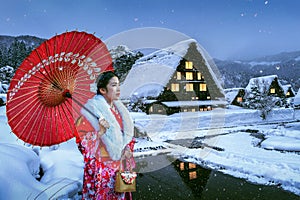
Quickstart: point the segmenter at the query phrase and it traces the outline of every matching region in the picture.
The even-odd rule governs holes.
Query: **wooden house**
[[[231,105],[242,106],[242,102],[244,102],[245,90],[244,88],[227,88],[229,89],[224,89],[225,94],[225,98],[229,105]]]
[[[283,85],[282,87],[284,91],[284,93],[286,98],[294,97],[296,93],[295,92],[291,85],[289,84],[287,85]]]
[[[267,95],[269,95],[282,98],[283,97],[285,97],[284,89],[283,89],[282,85],[278,79],[277,75],[271,75],[269,76],[265,76],[253,78],[250,79],[248,84],[246,88],[245,89],[246,93],[250,93],[255,87],[260,93],[267,93]]]
[[[168,48],[156,51],[140,59],[135,63],[121,86],[122,95],[120,99],[130,99],[133,95],[138,98],[142,98],[146,99],[145,104],[145,112],[149,114],[153,113],[164,114],[172,114],[178,112],[190,112],[211,110],[216,106],[224,106],[224,95],[221,81],[221,77],[215,65],[204,50],[199,46],[195,40],[190,39],[178,43]]]

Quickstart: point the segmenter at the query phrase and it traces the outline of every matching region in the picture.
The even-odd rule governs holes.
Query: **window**
[[[153,113],[153,107],[152,105],[149,109],[149,113]]]
[[[179,90],[179,84],[177,83],[172,83],[171,86],[171,91],[174,92],[178,92]]]
[[[193,72],[186,72],[186,80],[193,80]]]
[[[242,102],[243,101],[242,97],[237,97],[237,102]]]
[[[211,97],[209,96],[207,96],[207,99],[211,99]]]
[[[181,80],[181,72],[177,72],[177,80]]]
[[[185,89],[186,87],[186,91],[193,91],[193,84],[191,83],[187,83]]]
[[[270,91],[271,94],[275,94],[275,88],[271,88]]]
[[[197,172],[195,171],[191,172],[189,172],[189,178],[190,180],[198,178],[197,177]]]
[[[184,162],[181,162],[180,165],[180,170],[184,170]]]
[[[193,69],[193,63],[189,61],[186,61],[185,64],[185,68],[188,69]]]
[[[204,83],[200,83],[200,86],[199,91],[207,91],[206,84]]]
[[[188,163],[189,165],[189,169],[193,169],[196,168],[196,164],[192,163]]]
[[[200,80],[202,79],[202,76],[201,72],[197,72],[197,79]]]
[[[286,94],[286,96],[290,96],[290,92],[288,91]]]

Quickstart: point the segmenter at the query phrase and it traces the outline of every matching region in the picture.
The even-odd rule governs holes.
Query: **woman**
[[[118,171],[120,166],[120,159],[126,159],[126,165],[130,165],[134,168],[134,162],[132,154],[134,146],[133,129],[133,124],[128,111],[124,105],[118,100],[120,95],[119,78],[112,72],[104,72],[98,77],[97,84],[97,94],[85,104],[86,109],[81,110],[82,115],[77,122],[77,128],[78,132],[77,143],[80,150],[84,157],[85,166],[84,170],[83,193],[83,199],[102,199],[106,200],[111,199],[131,199],[131,194],[120,193],[114,192],[115,179],[116,171]],[[90,112],[91,112],[99,118],[94,117]]]

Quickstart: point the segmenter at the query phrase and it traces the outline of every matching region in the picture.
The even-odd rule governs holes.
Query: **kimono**
[[[119,170],[121,157],[124,150],[126,148],[133,152],[135,141],[133,137],[134,130],[132,120],[126,107],[119,101],[114,101],[113,103],[115,108],[113,111],[102,95],[97,95],[88,101],[85,106],[86,108],[100,118],[107,120],[110,126],[102,136],[97,136],[99,129],[99,124],[98,119],[91,115],[86,109],[82,109],[81,112],[82,116],[77,120],[77,131],[76,142],[80,151],[83,155],[85,164],[84,171],[83,189],[82,194],[82,199],[101,200],[120,200],[128,198],[131,199],[131,194],[120,193],[114,192],[115,179],[116,171]],[[135,163],[133,157],[126,160],[126,166],[131,166],[131,168],[135,168]]]

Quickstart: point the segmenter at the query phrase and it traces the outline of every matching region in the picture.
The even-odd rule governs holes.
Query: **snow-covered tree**
[[[15,69],[19,67],[23,61],[31,51],[32,50],[31,48],[27,48],[24,42],[22,41],[15,40],[11,45],[8,50],[8,59],[9,65],[15,68]]]
[[[266,119],[268,114],[270,113],[273,108],[279,105],[281,105],[281,99],[278,97],[273,96],[269,95],[269,88],[266,88],[268,84],[264,83],[264,79],[261,84],[256,79],[251,86],[251,87],[250,91],[247,91],[245,95],[245,101],[242,106],[252,109],[256,109],[260,110],[261,114],[260,115],[262,119]]]
[[[13,68],[9,66],[4,66],[6,67],[1,67],[0,70],[0,81],[1,85],[0,83],[1,88],[0,89],[0,93],[6,93],[8,88],[8,86],[12,77],[14,76],[14,72],[15,72],[14,68]]]
[[[145,112],[146,110],[145,104],[146,98],[144,97],[140,97],[135,93],[131,96],[129,105],[127,107],[130,111],[137,112]]]
[[[113,60],[113,64],[115,71],[115,72],[120,78],[120,82],[122,83],[125,79],[127,75],[127,74],[137,59],[138,59],[144,55],[140,52],[134,52],[132,51],[127,47],[123,45],[120,45],[115,48],[110,50],[110,54],[111,54]]]

